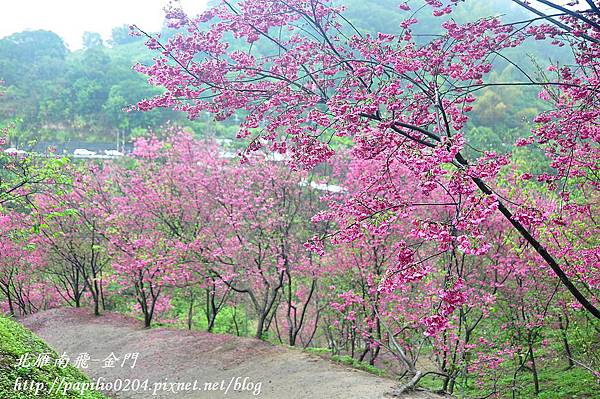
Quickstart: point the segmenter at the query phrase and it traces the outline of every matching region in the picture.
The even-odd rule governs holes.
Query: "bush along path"
[[[39,338],[20,324],[10,319],[0,315],[0,399],[31,399],[35,398],[56,399],[106,399],[105,395],[90,389],[91,381],[87,376],[68,362]]]

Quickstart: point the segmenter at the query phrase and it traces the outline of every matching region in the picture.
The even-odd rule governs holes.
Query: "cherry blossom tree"
[[[539,2],[557,9],[559,16],[545,15],[529,2],[516,2],[538,14],[526,21],[504,22],[494,16],[460,24],[449,17],[460,2],[427,0],[423,9],[409,1],[398,4],[406,16],[397,32],[372,35],[359,32],[343,15],[343,9],[325,0],[266,0],[224,1],[196,17],[190,17],[174,6],[166,12],[171,26],[181,31],[163,42],[138,28],[137,33],[148,36],[148,47],[159,52],[153,65],[138,65],[135,69],[148,75],[150,83],[166,88],[162,95],[138,102],[138,110],[166,107],[186,112],[192,119],[207,111],[222,120],[242,110],[246,115],[237,136],[250,140],[247,153],[268,145],[270,149],[287,153],[294,168],[310,168],[331,158],[334,152],[329,144],[336,135],[353,139],[353,156],[379,163],[381,177],[370,191],[378,193],[360,215],[365,220],[384,211],[400,213],[412,206],[412,196],[397,196],[384,171],[402,166],[408,170],[407,184],[425,195],[440,187],[447,193],[444,202],[454,207],[453,221],[413,219],[422,237],[448,250],[456,242],[466,253],[483,255],[488,247],[482,240],[481,223],[498,212],[554,272],[559,282],[586,311],[598,318],[596,281],[585,277],[597,274],[597,265],[580,266],[575,253],[598,253],[594,242],[572,251],[554,251],[541,230],[552,228],[555,218],[544,219],[526,203],[506,200],[502,195],[500,171],[511,162],[510,155],[488,152],[469,160],[465,155],[465,128],[479,89],[518,85],[540,87],[540,96],[551,108],[534,118],[535,129],[524,133],[516,145],[537,145],[545,151],[551,172],[534,177],[556,194],[553,207],[559,213],[567,211],[589,218],[597,191],[598,126],[597,115],[599,16],[596,6],[578,12],[547,1]],[[547,65],[547,74],[536,78],[504,53],[534,40],[558,46],[572,46],[574,65]],[[419,12],[431,12],[439,19],[442,33],[428,41],[413,36],[412,26],[418,23]],[[522,75],[519,81],[489,83],[486,79],[498,57],[513,65]],[[356,215],[356,208],[339,210],[350,218]],[[521,179],[532,179],[532,174],[526,171]],[[230,38],[236,42],[235,50],[230,50]],[[579,269],[592,268],[582,275]]]
[[[85,292],[89,293],[93,302],[95,316],[100,315],[100,305],[104,303],[104,287],[103,273],[110,260],[107,253],[106,240],[103,235],[104,224],[102,215],[96,207],[90,202],[88,186],[90,178],[74,170],[74,181],[69,187],[58,192],[37,195],[33,204],[38,221],[34,226],[40,231],[41,243],[53,257],[52,262],[55,267],[50,270],[62,288],[58,291],[65,294],[65,300],[70,301],[79,308]]]
[[[46,264],[44,249],[39,241],[39,237],[30,231],[26,223],[23,227],[21,222],[25,216],[16,212],[1,212],[0,217],[0,290],[6,301],[1,305],[6,305],[8,313],[12,315],[25,315],[57,306],[60,302],[60,297],[58,293],[40,272]]]
[[[97,198],[102,208],[106,209],[104,234],[109,243],[109,252],[113,260],[112,264],[116,277],[116,281],[125,289],[133,288],[136,302],[143,315],[144,327],[150,328],[160,296],[165,294],[165,290],[176,281],[180,263],[180,249],[176,242],[162,227],[152,213],[152,209],[145,207],[146,194],[151,195],[151,189],[146,186],[147,181],[143,180],[140,175],[143,171],[139,169],[128,169],[122,168],[107,176],[108,180],[101,181],[102,185],[96,195],[111,189],[110,184],[115,184],[112,188],[112,196],[105,198]]]
[[[307,224],[315,208],[307,198],[309,191],[303,184],[306,178],[305,174],[290,171],[284,166],[268,160],[252,157],[242,164],[231,162],[219,171],[213,170],[210,176],[211,184],[206,186],[207,190],[205,199],[212,204],[213,223],[208,226],[204,245],[208,249],[207,256],[215,266],[211,272],[236,293],[248,296],[258,318],[256,335],[259,339],[268,328],[283,294],[286,294],[288,333],[289,344],[293,345],[302,323],[303,311],[299,312],[294,297],[295,278],[308,278],[311,282],[317,277],[316,264],[310,261],[310,256],[302,245],[309,238]]]
[[[197,287],[205,291],[208,329],[212,330],[218,314],[233,293],[247,296],[258,319],[256,336],[260,338],[267,331],[280,303],[286,303],[288,338],[293,345],[303,326],[306,310],[316,286],[318,263],[310,260],[315,256],[305,250],[304,243],[310,236],[310,218],[317,210],[318,201],[308,185],[306,173],[290,171],[286,166],[262,157],[250,157],[243,163],[223,157],[221,149],[212,143],[192,139],[190,134],[176,133],[164,140],[145,138],[137,140],[130,164],[105,164],[102,168],[94,167],[80,184],[82,188],[78,198],[96,208],[92,214],[99,219],[101,234],[110,244],[116,276],[124,288],[133,287],[147,327],[152,321],[154,305],[165,290],[184,289],[191,293]],[[297,291],[306,279],[311,282],[308,295],[298,310]],[[194,297],[190,296],[190,310],[193,306]]]

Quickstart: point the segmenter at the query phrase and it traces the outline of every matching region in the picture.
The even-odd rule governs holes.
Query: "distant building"
[[[76,150],[87,150],[91,153],[111,155],[116,154],[117,146],[115,143],[93,143],[82,141],[72,141],[60,143],[45,141],[40,141],[29,147],[23,148],[30,152],[41,154],[47,153],[49,148],[54,149],[54,153],[61,155],[73,155]],[[121,147],[118,151],[125,154],[130,154],[133,150],[133,145],[126,143],[124,150]],[[83,153],[82,151],[78,153]]]

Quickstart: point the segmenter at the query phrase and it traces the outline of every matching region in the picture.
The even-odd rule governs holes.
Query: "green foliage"
[[[132,43],[137,41],[144,40],[137,36],[133,36],[129,34],[129,25],[123,25],[118,27],[113,28],[111,32],[111,38],[110,42],[113,46],[118,45],[122,45]]]
[[[555,364],[554,366],[545,368],[539,372],[539,376],[541,392],[535,395],[532,374],[526,371],[519,373],[515,382],[515,398],[562,399],[566,398],[575,399],[589,399],[596,398],[599,386],[597,382],[591,374],[585,370],[576,367],[567,369],[562,364]],[[433,375],[429,375],[420,380],[419,386],[435,391],[441,388],[443,382],[441,378]],[[504,393],[500,397],[512,397],[512,390],[513,382],[511,373],[505,373],[505,377],[500,380],[497,386]],[[464,388],[464,396],[468,398],[481,396],[482,389],[470,380]],[[460,397],[463,387],[459,378],[455,391],[455,397]]]
[[[147,84],[146,79],[131,69],[133,64],[149,62],[153,54],[145,47],[143,38],[130,36],[128,27],[124,25],[113,29],[109,47],[105,46],[98,33],[85,32],[83,50],[69,52],[61,38],[49,31],[30,31],[17,33],[0,41],[0,79],[4,79],[8,88],[6,95],[0,98],[0,125],[7,120],[22,119],[21,128],[11,140],[12,145],[21,145],[34,137],[38,140],[57,141],[80,140],[102,142],[116,142],[118,137],[128,139],[157,128],[168,120],[193,128],[198,134],[226,138],[234,138],[241,114],[229,121],[219,122],[204,116],[195,121],[188,121],[183,115],[166,109],[147,112],[124,112],[124,109],[140,100],[157,94],[161,90]],[[469,126],[470,144],[477,150],[511,151],[515,135],[521,136],[529,129],[528,122],[541,109],[536,97],[537,88],[502,86],[487,88],[476,94],[479,98],[472,113],[473,119]],[[346,7],[344,14],[359,30],[373,33],[378,32],[398,33],[400,22],[408,16],[399,10],[397,1],[391,0],[374,1],[336,0],[335,4]],[[523,20],[526,16],[521,8],[511,8],[504,2],[480,2],[470,1],[460,5],[451,16],[459,22],[492,15],[503,15],[505,20],[514,21]],[[422,22],[415,27],[415,34],[431,35],[439,32],[443,18],[432,17],[430,8],[426,7],[416,11],[416,17]],[[523,73],[499,58],[496,69],[501,73],[491,75],[491,82],[524,81]],[[568,60],[567,51],[558,49],[556,54],[539,54],[539,45],[525,44],[513,58],[522,60],[523,52],[535,58]],[[260,44],[251,48],[255,55],[269,55],[276,49]],[[343,147],[349,144],[347,139],[333,137],[333,147]],[[175,33],[171,30],[161,32],[164,41]],[[526,73],[535,75],[530,63],[526,63]],[[230,50],[247,50],[247,48],[233,48]],[[244,145],[243,141],[236,141],[236,145]]]
[[[238,309],[232,306],[225,306],[219,313],[216,319],[213,332],[220,333],[233,334],[243,336],[249,336],[250,334],[248,323],[243,322],[247,319],[246,313],[242,310]],[[202,319],[202,324],[206,324],[206,319]],[[236,330],[236,320],[238,324],[238,326]]]
[[[47,389],[57,379],[66,383],[90,383],[89,378],[73,366],[68,366],[64,368],[52,364],[39,367],[17,367],[18,358],[27,353],[35,357],[39,354],[49,353],[51,358],[55,359],[59,356],[41,340],[28,330],[18,323],[0,315],[0,398],[23,399],[45,398],[50,399],[102,399],[107,397],[96,391],[85,390],[83,394],[73,391],[69,391],[65,394],[58,392],[49,393]],[[46,388],[36,396],[33,390],[14,390],[15,383],[22,380],[33,381],[33,383],[43,383]]]
[[[358,361],[350,356],[346,355],[334,355],[330,357],[333,361],[341,363],[354,368],[358,369],[377,375],[382,376],[387,375],[385,371],[380,369],[365,362]]]
[[[222,334],[229,334],[241,336],[251,336],[254,327],[251,325],[246,310],[241,306],[224,306],[219,312],[216,318],[212,331],[213,333]],[[171,303],[173,307],[171,311],[180,326],[187,328],[189,305],[189,294],[181,292],[177,292],[172,298]],[[192,329],[206,331],[208,328],[208,320],[205,313],[205,304],[203,300],[202,292],[198,290],[193,308],[192,323]]]
[[[558,368],[550,368],[543,370],[540,374],[540,379],[542,382],[542,391],[536,396],[541,399],[568,398],[578,399],[576,398],[596,398],[600,388],[589,372],[580,368],[572,368],[567,370]],[[521,390],[524,397],[535,397],[531,389],[532,384],[527,384],[528,389]]]
[[[327,348],[310,347],[305,349],[305,351],[309,352],[345,365],[358,369],[380,376],[386,376],[388,373],[384,370],[369,364],[369,363],[360,361],[355,359],[348,355],[342,355],[332,354],[331,350]]]
[[[55,186],[69,184],[71,177],[65,171],[69,164],[69,159],[62,157],[40,157],[27,154],[14,154],[3,152],[0,152],[0,205],[5,207],[10,206],[14,207],[23,206],[23,201],[17,204],[18,200],[23,198],[27,195],[39,191],[42,187]],[[15,128],[13,125],[4,129],[10,136]]]
[[[314,347],[310,347],[305,349],[307,352],[312,353],[319,355],[323,355],[330,354],[331,352],[331,350],[327,348],[320,348]]]
[[[157,94],[159,90],[148,85],[143,77],[131,69],[133,64],[146,61],[150,56],[141,40],[124,40],[122,29],[112,33],[116,36],[112,49],[104,46],[98,34],[86,32],[84,50],[69,52],[60,37],[53,33],[44,31],[21,32],[0,40],[0,80],[5,80],[6,92],[0,99],[0,126],[17,119],[21,121],[18,131],[10,140],[10,145],[22,147],[33,138],[39,141],[65,141],[76,139],[103,142],[116,141],[117,133],[128,136],[133,129],[159,126],[168,120],[183,121],[182,117],[171,111],[134,112],[128,113],[124,109],[140,100]]]

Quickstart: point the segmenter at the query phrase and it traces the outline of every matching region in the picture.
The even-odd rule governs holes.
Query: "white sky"
[[[53,31],[63,38],[71,50],[82,48],[82,39],[84,31],[99,32],[105,40],[109,39],[112,28],[125,24],[137,24],[146,31],[156,31],[160,30],[164,16],[163,8],[169,0],[0,0],[0,38],[25,30],[34,30],[41,29]],[[184,10],[190,14],[195,15],[204,10],[207,0],[181,0],[180,2]]]

